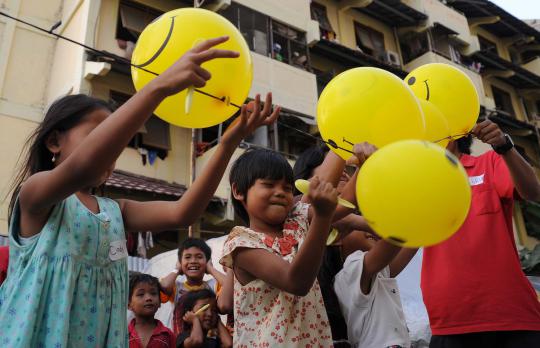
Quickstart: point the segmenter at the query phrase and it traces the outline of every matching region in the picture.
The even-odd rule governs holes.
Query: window
[[[220,14],[226,18],[237,27],[244,37],[250,49],[251,50],[265,56],[269,56],[269,28],[268,18],[262,14],[240,5],[233,3],[230,6],[220,12]]]
[[[419,33],[415,32],[410,32],[400,38],[400,45],[402,53],[403,59],[404,64],[408,63],[413,60],[427,52],[428,52],[429,48],[428,35],[427,30]]]
[[[144,148],[148,150],[154,150],[158,151],[158,156],[165,158],[167,152],[171,149],[169,125],[168,123],[160,119],[154,115],[152,115],[145,124],[132,139],[128,145],[130,147],[138,149],[139,148]],[[118,106],[120,106],[126,102],[130,97],[129,95],[119,92],[110,90],[110,99]]]
[[[495,43],[481,36],[478,36],[479,41],[480,45],[480,49],[483,51],[488,51],[498,55],[497,47]]]
[[[250,49],[262,55],[269,56],[279,61],[305,69],[309,69],[309,63],[307,46],[305,33],[299,31],[271,19],[267,16],[244,6],[234,3],[220,13],[238,28],[246,40]]]
[[[305,69],[309,68],[308,54],[305,33],[301,32],[286,25],[273,20],[271,20],[272,34],[272,57],[277,60]]]
[[[384,53],[385,49],[384,40],[384,35],[376,30],[355,22],[355,33],[357,46],[362,52],[372,56],[377,57]]]
[[[512,116],[515,116],[514,108],[513,108],[511,96],[508,92],[502,90],[494,86],[491,86],[494,100],[497,109],[506,113]]]
[[[315,2],[311,2],[311,18],[319,23],[320,34],[323,39],[329,40],[333,40],[337,37],[332,27],[328,18],[327,11],[326,7],[322,5]]]
[[[135,42],[146,26],[160,16],[163,12],[157,10],[131,1],[121,0],[119,8],[119,14],[117,22],[117,27],[116,38],[120,40]]]

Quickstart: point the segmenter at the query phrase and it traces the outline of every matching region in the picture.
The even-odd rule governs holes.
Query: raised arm
[[[203,87],[210,76],[209,72],[199,67],[202,63],[215,58],[235,57],[239,55],[235,52],[209,49],[226,41],[228,37],[222,37],[205,41],[187,53],[162,74],[150,82],[123,105],[88,134],[69,156],[52,170],[40,172],[28,178],[21,188],[19,198],[23,219],[27,217],[41,222],[46,219],[52,206],[79,190],[93,186],[111,167],[133,136],[149,117],[163,99],[184,89],[189,86]],[[40,231],[32,231],[28,233],[23,229],[22,236],[27,237]]]
[[[540,182],[532,167],[517,151],[514,147],[502,155],[502,157],[506,164],[513,180],[515,188],[522,198],[528,200],[540,201]],[[489,120],[486,120],[476,125],[472,132],[480,140],[492,146],[500,146],[506,144],[506,138],[498,125]]]
[[[320,182],[316,176],[310,183],[309,197],[314,210],[314,214],[306,237],[302,246],[291,263],[286,261],[274,254],[262,249],[251,249],[247,248],[239,249],[233,255],[236,275],[242,271],[257,279],[260,279],[284,291],[300,296],[305,296],[310,290],[317,276],[330,226],[337,201],[337,192],[331,183]]]
[[[119,200],[127,231],[149,230],[155,232],[190,225],[203,213],[219,184],[230,159],[235,150],[243,138],[250,134],[258,127],[271,124],[276,120],[280,110],[278,106],[272,113],[272,97],[270,93],[266,97],[264,108],[260,110],[260,95],[256,96],[253,111],[248,111],[246,106],[241,107],[240,122],[236,122],[233,128],[227,131],[218,145],[216,151],[200,175],[185,193],[179,201],[164,201],[140,202],[129,200]]]
[[[390,277],[394,277],[398,276],[409,263],[414,256],[418,250],[417,248],[402,248],[402,250],[397,254],[389,265],[390,269]]]
[[[363,266],[363,270],[360,282],[360,287],[363,293],[366,294],[370,293],[372,279],[379,272],[389,265],[399,252],[401,248],[387,242],[383,240],[379,240],[364,256]]]

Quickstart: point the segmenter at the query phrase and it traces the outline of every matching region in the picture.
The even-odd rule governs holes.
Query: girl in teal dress
[[[271,95],[267,96],[265,106],[261,111],[259,95],[252,112],[242,107],[240,119],[223,137],[207,167],[179,201],[140,202],[102,198],[91,195],[91,189],[104,183],[112,171],[116,160],[128,143],[164,98],[190,86],[203,87],[211,75],[199,65],[214,58],[235,58],[238,53],[212,48],[228,39],[223,37],[205,41],[188,52],[166,71],[154,79],[114,113],[106,103],[84,95],[66,96],[54,102],[29,141],[26,163],[16,181],[10,207],[10,256],[8,276],[0,288],[0,347],[128,347],[126,310],[128,298],[126,232],[146,230],[159,231],[190,225],[201,215],[218,185],[231,156],[241,140],[259,126],[270,124],[277,118],[279,107],[271,114]]]

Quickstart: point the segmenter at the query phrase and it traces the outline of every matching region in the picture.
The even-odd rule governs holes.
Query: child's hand
[[[193,324],[194,320],[199,320],[198,316],[193,312],[191,311],[187,311],[189,312],[186,312],[183,318],[183,321],[188,323]]]
[[[211,73],[200,66],[205,62],[218,58],[235,58],[239,56],[238,52],[228,50],[212,49],[211,48],[228,40],[228,36],[223,36],[204,41],[188,51],[178,60],[164,72],[154,79],[152,82],[166,97],[177,93],[188,87],[193,86],[199,88],[205,86],[206,82],[211,78]]]
[[[376,151],[377,151],[377,147],[367,142],[362,142],[354,145],[353,150],[354,154],[347,162],[348,165],[355,165],[359,167],[362,166],[365,161]]]
[[[308,197],[311,203],[316,214],[320,216],[330,216],[334,213],[337,203],[338,194],[337,190],[333,187],[331,183],[322,181],[315,175],[310,182]]]
[[[279,117],[280,107],[276,107],[272,113],[272,94],[267,92],[265,103],[261,112],[260,99],[260,95],[257,94],[255,100],[247,104],[242,106],[241,113],[233,122],[222,137],[222,142],[227,142],[231,141],[236,144],[249,135],[259,127],[265,125],[270,125]]]

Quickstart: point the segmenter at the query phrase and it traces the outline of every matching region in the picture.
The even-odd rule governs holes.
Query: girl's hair
[[[10,189],[12,193],[8,211],[8,217],[10,221],[19,191],[22,184],[27,178],[39,172],[53,169],[52,154],[48,149],[46,145],[46,138],[54,131],[64,132],[74,127],[87,115],[95,110],[102,109],[113,111],[113,106],[105,101],[82,94],[65,96],[53,102],[48,109],[43,120],[28,138],[24,146],[23,150],[27,150],[25,159]]]
[[[212,290],[208,289],[199,290],[186,293],[182,300],[181,315],[182,319],[188,311],[192,311],[195,305],[198,300],[207,299],[216,299],[216,295]],[[188,322],[184,322],[184,330],[189,330],[190,326]]]
[[[128,298],[130,302],[132,297],[135,289],[138,284],[145,283],[155,286],[158,291],[161,291],[161,287],[158,279],[155,277],[151,275],[143,273],[133,272],[135,273],[130,274],[129,277],[129,293]]]
[[[185,250],[190,248],[195,247],[199,249],[203,252],[205,256],[207,261],[211,261],[211,256],[212,250],[204,240],[199,238],[187,238],[182,244],[178,250],[178,260],[182,260],[183,253]]]
[[[313,170],[322,164],[329,149],[327,146],[323,145],[324,146],[313,146],[304,151],[298,158],[295,164],[293,169],[294,175],[294,180],[303,179],[307,180],[313,176]],[[295,187],[295,196],[301,193]]]
[[[288,161],[280,154],[274,151],[263,149],[248,149],[245,153],[240,156],[234,163],[231,169],[229,179],[231,187],[235,184],[238,193],[246,196],[249,189],[259,179],[279,180],[284,179],[288,183],[294,185],[293,171]],[[235,212],[241,217],[244,222],[249,223],[249,216],[241,201],[235,199],[231,191],[231,197]]]

